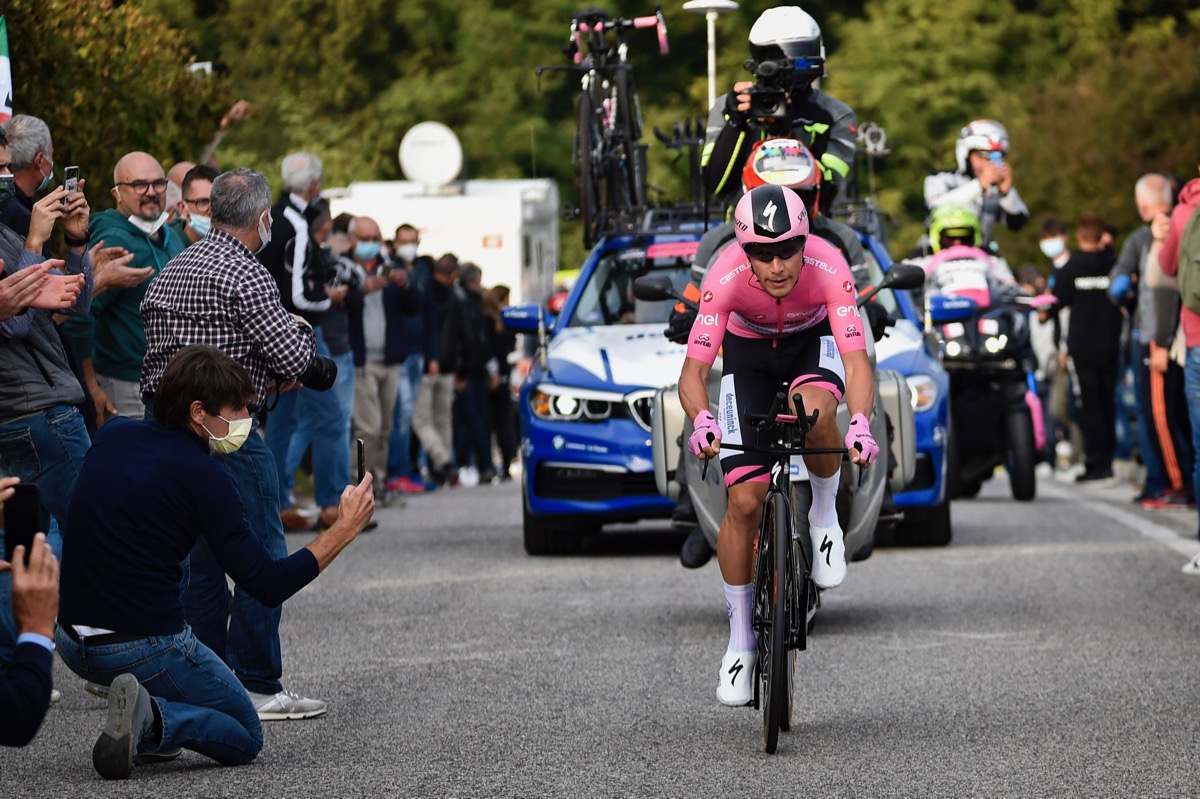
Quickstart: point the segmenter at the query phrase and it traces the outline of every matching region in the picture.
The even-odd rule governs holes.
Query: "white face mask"
[[[252,426],[252,419],[248,417],[243,419],[228,420],[218,414],[218,418],[227,422],[229,430],[225,437],[215,437],[206,426],[201,425],[210,436],[209,445],[210,451],[217,454],[230,454],[240,449],[249,437]]]
[[[128,221],[136,228],[148,236],[152,236],[159,230],[169,217],[168,213],[164,212],[156,219],[149,221],[135,215],[131,215],[127,217]]]
[[[1039,247],[1045,256],[1052,260],[1062,255],[1065,250],[1065,241],[1060,237],[1055,237],[1041,240],[1039,244]]]
[[[258,221],[258,232],[262,242],[259,252],[268,245],[271,240],[271,234],[272,234],[270,222],[264,223],[264,218],[260,217]],[[269,211],[268,214],[264,215],[269,221]]]
[[[396,250],[396,254],[405,261],[410,263],[414,261],[417,255],[418,249],[418,245],[414,243],[397,244]]]

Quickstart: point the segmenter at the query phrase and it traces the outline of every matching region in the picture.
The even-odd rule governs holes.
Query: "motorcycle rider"
[[[757,642],[751,626],[753,544],[769,482],[769,456],[720,449],[722,439],[741,443],[746,413],[768,409],[783,380],[790,381],[788,394],[801,393],[806,411],[818,411],[817,421],[806,439],[811,447],[836,447],[843,439],[852,461],[866,468],[880,452],[866,417],[874,406],[874,377],[855,300],[855,288],[848,265],[834,246],[810,235],[808,215],[798,195],[785,187],[768,184],[749,190],[733,211],[737,245],[726,248],[701,286],[701,300],[678,385],[681,404],[694,426],[688,449],[701,459],[720,457],[728,492],[728,505],[717,543],[730,624],[729,643],[720,667],[717,697],[722,704],[739,707],[752,701]],[[841,455],[807,455],[813,498],[808,517],[815,554],[812,578],[820,588],[839,586],[846,573],[845,549],[835,507]],[[720,421],[710,412],[706,382],[718,350],[724,345]],[[844,393],[852,419],[844,439],[836,423],[836,409]]]
[[[800,140],[788,138],[773,138],[755,142],[742,172],[742,186],[745,191],[766,184],[783,185],[798,193],[808,213],[811,233],[838,247],[856,277],[865,271],[864,251],[857,234],[849,225],[819,214],[822,173],[812,152]],[[672,518],[677,527],[694,528],[685,540],[680,553],[681,563],[688,568],[699,568],[710,560],[713,551],[703,531],[698,526],[682,469],[675,478],[680,484],[680,496]],[[706,232],[699,245],[693,261],[691,281],[685,290],[685,298],[696,300],[700,298],[699,287],[712,264],[735,239],[733,222],[727,222]],[[694,310],[681,305],[672,313],[666,336],[678,344],[686,344],[696,315]]]
[[[1027,222],[1029,213],[1013,183],[1012,167],[1005,159],[1010,144],[1005,126],[994,120],[982,119],[971,122],[961,130],[955,148],[957,171],[935,173],[925,178],[924,187],[925,203],[931,212],[943,205],[964,206],[981,220],[982,243],[986,246],[991,240],[992,227],[1000,219],[1009,230],[1018,230]]]
[[[782,119],[751,118],[753,80],[734,83],[731,91],[718,99],[710,111],[701,163],[706,192],[732,203],[741,190],[736,177],[749,156],[754,142],[770,136],[788,136],[800,140],[817,156],[827,189],[822,196],[823,207],[828,211],[836,197],[838,185],[848,176],[856,151],[857,118],[849,106],[818,89],[815,84],[825,74],[825,53],[820,27],[810,15],[797,6],[780,6],[764,10],[752,27],[748,36],[751,59],[756,65],[771,62],[784,65],[779,77],[785,92],[786,106]]]
[[[971,210],[962,206],[945,204],[934,209],[929,235],[933,255],[909,260],[925,267],[928,291],[939,293],[950,293],[971,298],[981,307],[990,306],[993,292],[1005,288],[1014,291],[1019,290],[1019,285],[1005,259],[982,250],[982,236],[979,219]]]

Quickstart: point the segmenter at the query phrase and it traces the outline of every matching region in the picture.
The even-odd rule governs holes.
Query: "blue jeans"
[[[1194,457],[1193,479],[1193,490],[1196,496],[1200,498],[1200,347],[1188,347],[1184,369],[1185,389],[1189,419],[1192,429],[1193,451],[1198,454]]]
[[[1159,448],[1154,440],[1156,433],[1152,417],[1151,378],[1148,362],[1149,356],[1149,346],[1135,340],[1130,343],[1130,358],[1134,371],[1135,386],[1137,394],[1137,429],[1138,445],[1145,471],[1145,478],[1142,490],[1146,495],[1156,496],[1169,486],[1165,468],[1159,453]]]
[[[48,409],[0,422],[0,475],[21,477],[22,482],[37,485],[40,503],[51,519],[46,537],[57,557],[61,557],[63,533],[66,527],[67,512],[78,475],[91,442],[81,413],[74,405],[56,405]],[[12,614],[11,576],[5,572],[0,578],[0,665],[11,662],[15,646],[16,632]],[[3,533],[0,527],[0,547],[3,547]]]
[[[222,657],[248,691],[273,695],[281,690],[282,661],[279,634],[281,607],[267,608],[239,586],[235,587],[231,611],[225,573],[205,540],[201,538],[192,550],[185,570],[183,600],[185,618],[200,642]],[[278,559],[288,555],[278,507],[277,468],[270,451],[259,434],[256,420],[244,446],[232,454],[214,456],[239,488],[249,527],[263,542],[270,557]]]
[[[398,399],[395,407],[393,425],[388,447],[387,473],[390,478],[410,474],[413,465],[410,461],[410,450],[412,434],[412,420],[417,394],[419,390],[424,370],[425,360],[422,355],[409,353],[402,364],[398,384]]]
[[[289,492],[295,479],[286,474],[286,464],[290,445],[299,424],[299,415],[297,409],[301,389],[295,389],[281,394],[278,402],[270,412],[265,434],[266,445],[274,459],[277,472],[276,480],[277,490],[276,511],[282,511],[294,504]]]
[[[262,727],[251,700],[234,675],[214,653],[197,640],[189,626],[173,636],[152,636],[132,642],[100,646],[84,646],[58,629],[56,639],[59,654],[70,669],[84,679],[107,686],[120,674],[131,672],[147,690],[158,708],[162,721],[161,739],[139,744],[139,752],[165,751],[177,746],[200,753],[224,765],[243,765],[252,761],[263,748]]]
[[[316,504],[321,508],[338,506],[342,492],[351,481],[350,446],[351,419],[353,410],[355,373],[352,352],[331,356],[318,327],[317,338],[317,352],[332,358],[337,364],[338,374],[334,384],[326,393],[300,388],[296,411],[298,424],[290,443],[282,476],[285,481],[280,494],[290,494],[294,485],[294,476],[307,448],[312,445],[312,469]]]

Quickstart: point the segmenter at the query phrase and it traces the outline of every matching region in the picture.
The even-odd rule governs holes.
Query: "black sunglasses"
[[[806,236],[797,236],[783,241],[766,243],[760,242],[749,243],[743,246],[743,251],[749,259],[762,263],[771,263],[776,259],[787,260],[799,254],[803,253],[806,241]]]

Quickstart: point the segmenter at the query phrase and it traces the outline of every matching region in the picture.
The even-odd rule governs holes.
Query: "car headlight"
[[[910,390],[913,411],[918,413],[926,411],[933,407],[939,397],[939,389],[937,383],[930,375],[916,374],[905,378]]]
[[[624,407],[624,395],[614,392],[608,392],[560,386],[552,384],[540,384],[530,391],[529,403],[532,413],[539,418],[554,421],[576,421],[599,422],[609,419],[614,414],[614,408]]]

